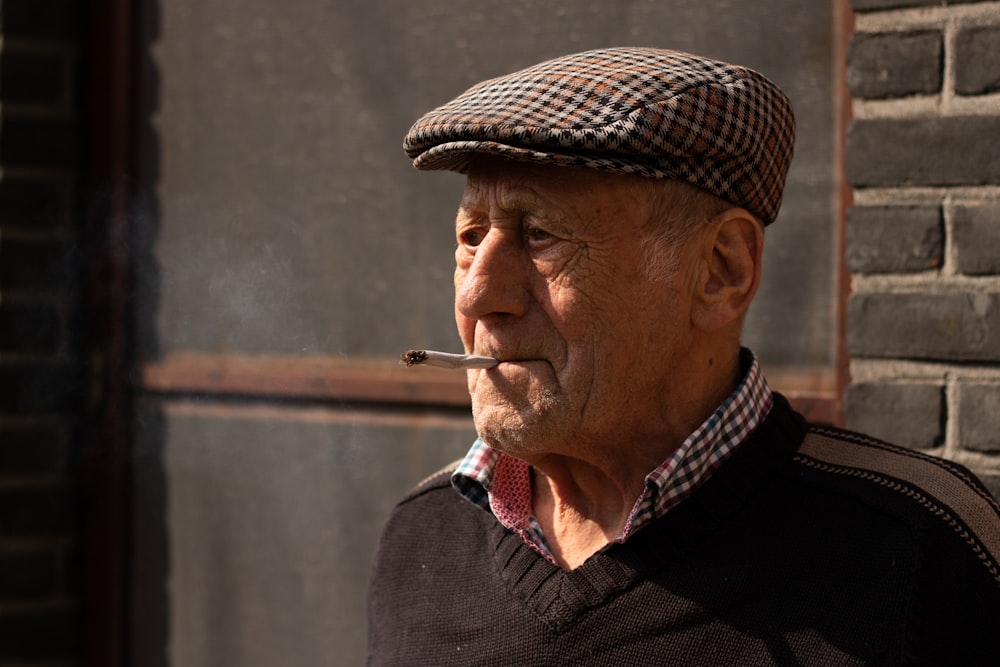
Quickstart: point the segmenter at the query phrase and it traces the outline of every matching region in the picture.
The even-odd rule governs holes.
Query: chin
[[[524,458],[532,454],[549,453],[552,449],[550,444],[558,434],[561,422],[558,418],[558,403],[551,397],[543,397],[520,409],[508,404],[504,405],[491,404],[486,406],[478,405],[474,395],[473,400],[473,418],[478,435],[493,448],[516,457]]]

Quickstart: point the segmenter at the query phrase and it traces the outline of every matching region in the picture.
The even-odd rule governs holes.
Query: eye
[[[477,228],[468,228],[470,229],[461,230],[458,235],[458,243],[467,247],[476,247],[481,244],[484,236],[483,231]]]
[[[529,244],[535,245],[544,244],[554,239],[555,237],[545,230],[534,226],[530,226],[525,229],[525,236]]]

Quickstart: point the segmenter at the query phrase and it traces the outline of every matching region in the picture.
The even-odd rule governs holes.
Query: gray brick
[[[962,448],[982,452],[1000,452],[1000,384],[960,383],[958,389],[958,407],[959,441]]]
[[[981,293],[856,293],[849,299],[847,327],[848,350],[852,356],[954,361],[1000,362],[1000,292]]]
[[[55,592],[58,578],[59,561],[52,547],[27,547],[29,548],[6,549],[0,548],[0,601],[24,600],[49,596]]]
[[[75,38],[79,31],[80,7],[82,3],[78,0],[6,0],[3,4],[3,32],[6,37],[29,38]]]
[[[77,649],[78,612],[74,609],[42,609],[32,610],[0,609],[0,662],[29,662],[58,659],[72,657]]]
[[[924,118],[898,120],[880,119],[854,121],[848,130],[846,165],[848,180],[854,186],[953,185],[1000,184],[1000,151],[996,150],[996,142],[988,139],[1000,135],[1000,116],[967,116],[962,117]]]
[[[76,124],[68,120],[43,118],[30,118],[5,116],[0,119],[0,136],[3,136],[3,142],[0,146],[0,162],[4,167],[33,168],[67,170],[79,167],[79,141]]]
[[[0,221],[4,229],[16,228],[29,229],[50,229],[61,226],[68,227],[71,221],[73,190],[59,180],[27,179],[5,174],[0,183]]]
[[[958,94],[972,95],[1000,91],[1000,26],[979,26],[963,29],[957,34],[955,45],[955,89]]]
[[[78,408],[80,371],[75,365],[68,363],[49,363],[4,359],[0,364],[0,411],[9,411],[18,414],[27,414],[53,412],[69,412]]]
[[[877,99],[919,94],[930,94],[940,91],[942,82],[942,34],[938,31],[919,31],[921,32],[857,33],[852,37],[848,52],[848,65],[847,76],[850,93],[853,97]]]
[[[850,271],[857,273],[893,273],[923,271],[940,267],[942,263],[943,249],[943,229],[940,208],[935,206],[888,207],[852,207],[848,214],[848,230],[847,261]]]
[[[62,328],[59,310],[55,303],[43,304],[0,303],[0,353],[43,353],[54,354],[59,351]]]
[[[51,54],[27,54],[8,51],[0,54],[0,76],[3,82],[0,97],[4,104],[16,103],[38,105],[54,105],[68,97],[70,83],[69,70],[64,58]]]
[[[6,292],[14,290],[49,290],[67,288],[73,280],[75,273],[76,250],[66,243],[62,242],[5,240],[0,247],[0,290]]]
[[[956,260],[956,267],[959,272],[970,275],[979,275],[1000,274],[1000,204],[983,204],[981,205],[955,205],[952,210],[952,239]]]
[[[0,483],[8,480],[69,474],[70,470],[69,465],[69,427],[67,423],[51,419],[18,420],[9,418],[0,417]]]
[[[944,440],[945,402],[943,387],[939,385],[892,383],[860,383],[848,386],[846,393],[846,415],[848,428],[883,440],[907,447],[923,449],[939,446]]]
[[[854,10],[859,12],[877,10],[913,7],[943,6],[947,5],[968,4],[977,2],[990,1],[988,0],[851,0],[851,5]]]
[[[75,512],[74,497],[64,485],[46,485],[26,488],[13,488],[0,491],[0,534],[6,538],[23,539],[64,537],[73,533]]]

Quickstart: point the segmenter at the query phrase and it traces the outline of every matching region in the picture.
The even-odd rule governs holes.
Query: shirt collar
[[[765,418],[773,404],[773,397],[754,354],[744,347],[741,351],[741,363],[745,371],[742,381],[723,403],[685,440],[683,444],[646,476],[644,490],[637,499],[626,525],[618,541],[622,541],[648,522],[662,515],[686,497],[715,471]],[[504,525],[513,530],[523,531],[530,519],[530,484],[523,483],[529,468],[517,459],[493,449],[479,437],[451,477],[456,490],[471,502],[497,515]],[[502,492],[499,499],[492,491]]]

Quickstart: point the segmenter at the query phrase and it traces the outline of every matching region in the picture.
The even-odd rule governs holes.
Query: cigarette
[[[433,366],[450,369],[485,369],[495,367],[499,362],[496,358],[485,356],[457,354],[425,350],[408,350],[401,355],[401,363],[408,367],[419,365]]]

